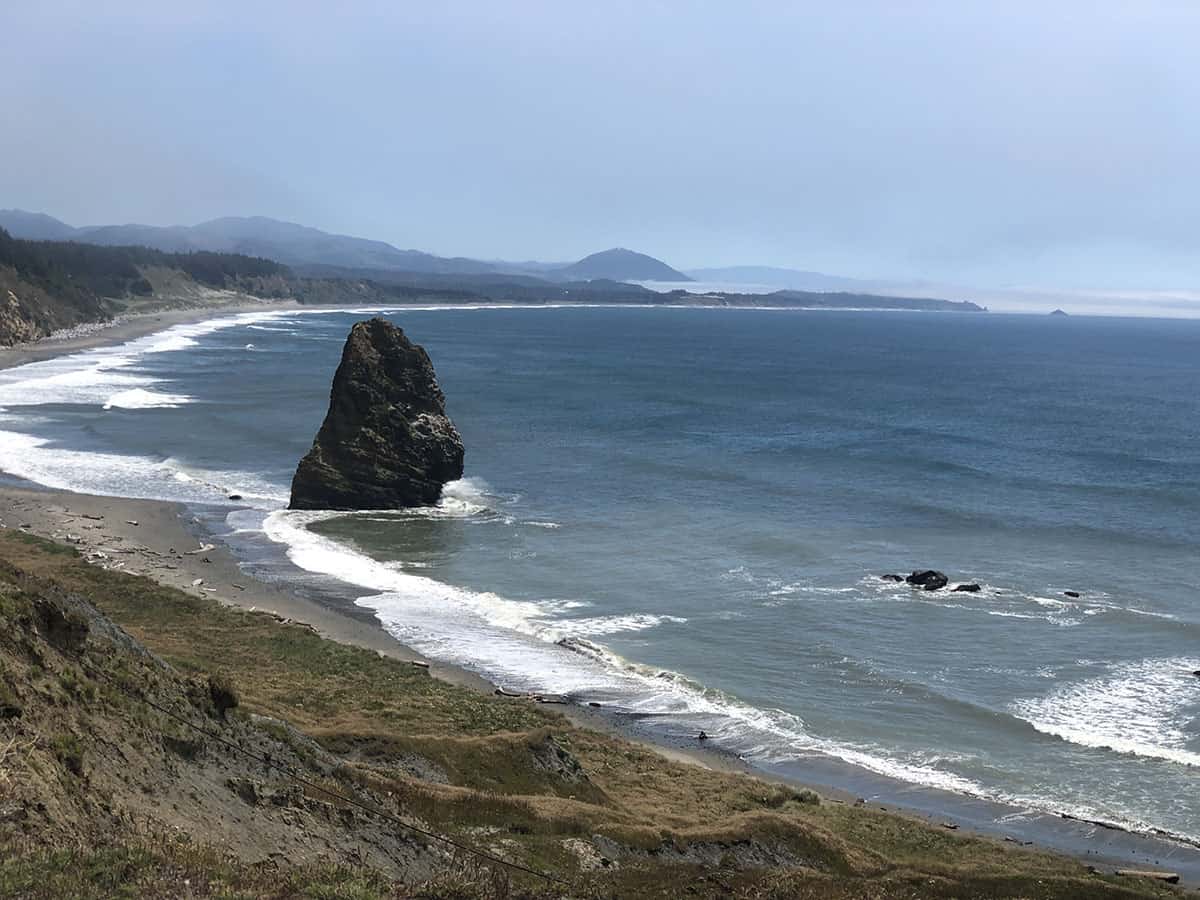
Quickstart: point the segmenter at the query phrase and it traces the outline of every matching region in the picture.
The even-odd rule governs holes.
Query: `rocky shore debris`
[[[350,331],[333,381],[328,412],[309,453],[300,462],[292,483],[290,509],[390,509],[433,505],[439,500],[444,484],[462,477],[464,453],[462,439],[446,413],[444,397],[426,350],[408,340],[400,328],[380,317],[356,323]]]
[[[944,573],[934,570],[913,571],[904,581],[909,584],[927,591],[934,591],[942,589],[949,583],[949,579]]]

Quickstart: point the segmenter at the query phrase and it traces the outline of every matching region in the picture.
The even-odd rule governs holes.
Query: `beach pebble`
[[[203,578],[195,578],[191,583],[193,587],[197,587],[203,584]]]

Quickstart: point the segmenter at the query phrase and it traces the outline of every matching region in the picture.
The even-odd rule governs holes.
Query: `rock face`
[[[914,571],[904,579],[910,585],[929,591],[935,591],[945,587],[949,580],[945,574],[934,570]]]
[[[390,509],[435,504],[445,483],[462,477],[464,448],[457,430],[445,413],[444,398],[426,351],[406,338],[401,329],[381,318],[355,323],[348,337],[333,381],[329,410],[309,453],[302,459],[293,478],[290,509]]]

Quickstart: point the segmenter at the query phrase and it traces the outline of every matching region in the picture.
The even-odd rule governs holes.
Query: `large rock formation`
[[[436,504],[444,484],[463,476],[464,447],[456,428],[445,414],[444,397],[425,349],[410,342],[400,328],[381,318],[355,323],[348,337],[333,382],[329,410],[309,453],[300,462],[292,483],[290,509],[385,509]]]

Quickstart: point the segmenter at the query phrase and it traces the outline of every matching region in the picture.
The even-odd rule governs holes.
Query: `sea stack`
[[[400,328],[380,317],[353,325],[333,380],[329,410],[310,450],[300,462],[292,482],[290,509],[388,509],[432,505],[438,501],[444,484],[463,476],[464,447],[456,428],[445,413],[444,397],[425,349],[409,341]]]

